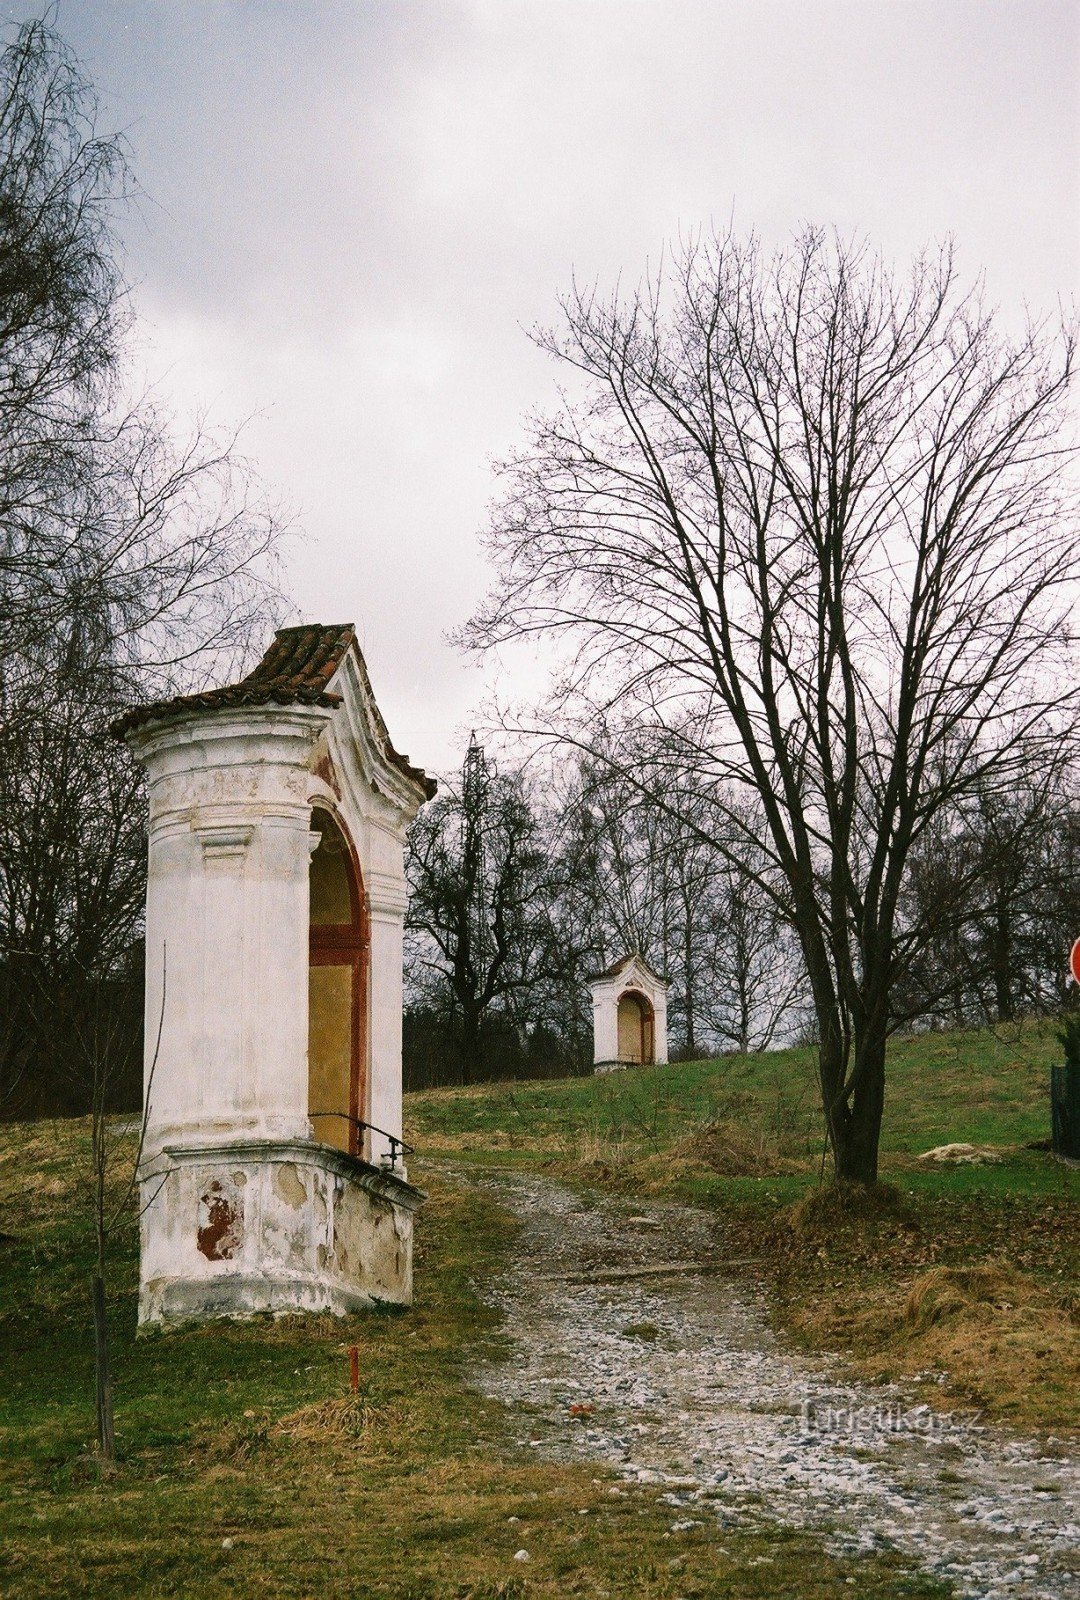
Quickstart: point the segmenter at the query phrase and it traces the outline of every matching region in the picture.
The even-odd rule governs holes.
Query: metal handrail
[[[415,1148],[399,1137],[365,1120],[353,1117],[349,1114],[334,1110],[307,1113],[311,1120],[322,1117],[340,1117],[362,1132],[368,1130],[381,1136],[389,1141],[390,1146],[389,1165],[392,1170],[401,1157],[415,1154]]]

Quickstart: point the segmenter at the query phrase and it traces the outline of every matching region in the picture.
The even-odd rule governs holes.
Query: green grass
[[[483,1401],[468,1387],[469,1362],[506,1353],[482,1288],[513,1246],[515,1224],[485,1193],[419,1166],[415,1174],[432,1192],[419,1217],[415,1307],[402,1314],[221,1323],[145,1338],[135,1337],[135,1229],[116,1242],[110,1286],[118,1464],[104,1472],[91,1450],[93,1395],[90,1323],[86,1124],[69,1122],[0,1129],[0,1588],[6,1600],[52,1597],[208,1597],[385,1597],[389,1600],[510,1600],[576,1595],[747,1600],[829,1600],[854,1580],[867,1600],[946,1594],[890,1556],[850,1563],[832,1559],[816,1538],[780,1528],[722,1533],[709,1524],[673,1535],[673,1512],[648,1488],[611,1495],[612,1479],[601,1469],[539,1462],[512,1443],[518,1427],[503,1407]],[[362,1393],[355,1401],[347,1394],[347,1349],[360,1346]],[[513,1561],[518,1548],[529,1549],[528,1564]]]
[[[752,1272],[773,1284],[776,1315],[788,1333],[811,1348],[844,1349],[864,1377],[911,1376],[932,1368],[948,1373],[946,1387],[926,1386],[926,1399],[974,1404],[990,1415],[1029,1430],[1080,1431],[1080,1285],[1080,1172],[1026,1146],[1049,1133],[1049,1067],[1061,1054],[1051,1023],[894,1038],[889,1047],[880,1170],[901,1203],[879,1216],[800,1218],[822,1182],[822,1129],[813,1050],[790,1050],[722,1060],[635,1068],[601,1077],[417,1093],[406,1101],[409,1136],[422,1148],[445,1152],[461,1163],[541,1163],[560,1176],[619,1192],[671,1196],[715,1209],[731,1258],[752,1259]],[[961,1271],[974,1264],[1015,1274],[998,1305],[954,1295],[939,1324],[927,1327],[907,1310],[927,1274]],[[948,1142],[993,1147],[997,1164],[940,1167],[918,1161],[920,1153]]]
[[[821,1118],[813,1049],[794,1049],[708,1061],[633,1068],[604,1076],[421,1092],[406,1097],[410,1135],[427,1146],[497,1151],[526,1158],[562,1153],[587,1142],[622,1146],[637,1154],[668,1149],[693,1127],[751,1112],[783,1145],[805,1156],[821,1155]],[[1048,1085],[1050,1065],[1060,1054],[1052,1025],[1027,1024],[994,1030],[924,1034],[893,1039],[888,1052],[887,1102],[882,1144],[884,1154],[912,1154],[945,1140],[1006,1145],[1022,1144],[1049,1134]]]

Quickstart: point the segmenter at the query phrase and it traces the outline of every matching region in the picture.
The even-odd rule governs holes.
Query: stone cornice
[[[298,1163],[331,1171],[375,1196],[403,1207],[410,1212],[415,1211],[427,1197],[425,1192],[385,1168],[375,1166],[334,1147],[311,1140],[293,1139],[277,1140],[256,1138],[167,1146],[139,1168],[140,1182],[164,1175],[168,1165],[187,1166],[213,1162]]]
[[[306,765],[311,749],[334,713],[323,707],[270,707],[184,712],[160,721],[150,721],[129,730],[125,737],[136,758],[163,771],[179,772],[207,766],[275,762],[299,766]],[[193,759],[183,759],[188,752]]]

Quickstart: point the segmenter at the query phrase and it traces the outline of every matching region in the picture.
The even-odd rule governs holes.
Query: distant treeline
[[[408,1088],[506,1078],[541,1077],[592,1070],[591,976],[634,949],[669,979],[669,1044],[673,1058],[751,1050],[814,1035],[813,1014],[792,917],[784,913],[784,892],[759,838],[760,822],[752,807],[725,796],[722,815],[743,820],[737,837],[709,838],[718,807],[706,781],[673,789],[669,769],[642,761],[630,778],[601,755],[555,763],[540,780],[523,770],[497,769],[474,741],[459,778],[448,780],[411,829],[408,859],[410,902],[406,953],[405,1082]],[[895,1026],[974,1026],[1062,1008],[1066,1001],[1065,959],[1072,930],[1080,927],[1080,809],[1059,772],[1004,796],[999,788],[938,821],[913,852],[901,899],[901,922],[927,931],[898,966],[892,1022]]]

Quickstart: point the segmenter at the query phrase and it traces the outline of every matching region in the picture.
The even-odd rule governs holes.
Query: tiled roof
[[[308,624],[278,630],[266,653],[251,673],[235,684],[135,707],[113,724],[113,731],[119,738],[143,724],[187,712],[264,706],[269,704],[337,707],[343,696],[327,687],[349,650],[354,647],[384,755],[400,771],[422,787],[429,798],[436,792],[436,783],[395,750],[375,702],[353,624],[323,625]]]
[[[591,981],[598,982],[616,977],[636,961],[647,973],[659,983],[663,984],[668,981],[650,966],[638,952],[634,951],[627,954],[620,958],[608,968],[594,976]]]

